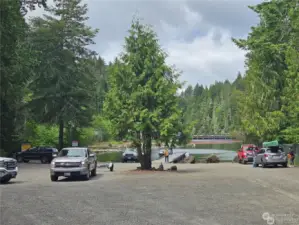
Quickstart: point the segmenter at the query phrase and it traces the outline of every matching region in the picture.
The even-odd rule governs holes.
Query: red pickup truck
[[[244,144],[240,147],[242,148],[238,150],[238,159],[239,163],[247,164],[247,162],[253,162],[254,152],[256,152],[258,151],[258,147],[256,145],[252,144]]]

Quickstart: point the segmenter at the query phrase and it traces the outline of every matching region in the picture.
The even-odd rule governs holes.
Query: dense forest
[[[234,82],[217,82],[209,87],[204,87],[198,84],[193,87],[189,86],[181,95],[182,99],[181,104],[184,110],[184,119],[187,121],[197,121],[193,131],[194,134],[231,134],[249,142],[261,143],[264,140],[278,139],[286,143],[299,143],[299,44],[299,6],[298,1],[290,0],[273,0],[249,7],[260,16],[260,22],[257,26],[252,28],[247,38],[243,40],[232,39],[236,45],[247,52],[246,59],[246,70],[245,74],[239,74]]]
[[[95,52],[90,50],[98,30],[87,26],[87,5],[82,5],[80,0],[56,0],[54,7],[46,7],[49,16],[31,19],[28,23],[24,18],[27,10],[33,10],[36,5],[25,0],[4,0],[0,2],[1,14],[0,61],[1,77],[1,149],[10,152],[19,149],[22,142],[30,142],[34,145],[54,145],[60,148],[70,144],[72,140],[79,140],[81,145],[87,145],[96,142],[132,138],[137,146],[141,140],[146,147],[147,141],[158,138],[161,142],[170,143],[177,132],[184,136],[184,141],[193,134],[230,134],[251,142],[258,142],[277,138],[290,143],[299,143],[299,8],[298,1],[290,0],[273,0],[249,7],[260,16],[260,23],[251,29],[247,39],[232,39],[237,46],[247,52],[245,74],[240,74],[236,71],[236,81],[217,82],[209,87],[204,87],[200,84],[187,87],[179,96],[175,93],[180,87],[178,80],[179,74],[165,64],[166,55],[162,51],[154,32],[138,22],[133,23],[125,42],[126,46],[124,54],[113,62],[107,63]],[[144,130],[144,135],[127,133],[128,131]],[[142,47],[142,43],[150,43],[150,50]],[[44,8],[47,1],[41,1]],[[148,55],[155,55],[154,60]],[[142,50],[136,52],[137,47]]]
[[[238,110],[238,98],[239,92],[244,91],[244,80],[240,73],[237,78],[232,84],[228,81],[222,82],[217,82],[209,87],[203,87],[202,85],[196,84],[193,88],[190,84],[181,94],[181,98],[180,107],[182,107],[186,123],[195,122],[192,133],[205,135],[212,134],[232,134],[231,132],[237,131],[241,124],[241,119]]]

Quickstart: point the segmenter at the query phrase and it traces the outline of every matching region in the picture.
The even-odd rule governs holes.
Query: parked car
[[[258,150],[257,146],[256,146],[252,144],[246,144],[242,145],[240,150],[238,152],[238,162],[240,163],[247,164],[249,162],[253,162],[254,152],[254,151],[257,152]]]
[[[58,153],[58,151],[56,148],[50,147],[34,147],[25,151],[19,152],[16,153],[16,158],[18,162],[23,162],[27,163],[32,160],[40,160],[42,164],[43,163],[50,163],[54,157],[56,157]]]
[[[123,153],[122,157],[122,161],[123,163],[126,162],[130,162],[128,161],[134,162],[138,162],[138,155],[136,151],[131,150],[127,150]]]
[[[0,183],[5,183],[9,182],[12,178],[16,178],[16,177],[18,173],[18,169],[17,162],[16,160],[12,158],[0,157]]]
[[[258,153],[256,157],[255,164],[255,166],[259,166],[261,164],[263,168],[267,167],[269,165],[277,166],[278,165],[282,165],[283,167],[287,167],[288,161],[287,156],[283,150],[284,149],[282,149],[278,147],[272,147],[268,148],[262,148]]]
[[[87,180],[89,180],[91,176],[96,176],[97,168],[97,161],[96,156],[90,149],[82,147],[67,147],[69,148],[64,148],[59,152],[57,157],[52,160],[50,170],[50,175],[51,181],[57,181],[60,176],[67,177],[83,177]]]

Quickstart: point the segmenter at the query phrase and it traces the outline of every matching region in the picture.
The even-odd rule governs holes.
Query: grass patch
[[[105,153],[101,153],[97,154],[97,160],[100,162],[111,162],[109,161],[116,162],[121,162],[122,160],[122,152],[107,152]]]
[[[192,154],[190,155],[194,156],[196,161],[198,161],[202,159],[206,158],[211,155],[209,154]]]

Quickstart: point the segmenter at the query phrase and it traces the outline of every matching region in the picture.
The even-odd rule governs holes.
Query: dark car
[[[132,151],[128,150],[123,153],[122,161],[125,162],[130,162],[128,161],[134,162],[138,162],[138,157],[136,152],[134,151]]]
[[[18,162],[23,162],[28,163],[29,161],[36,160],[40,160],[42,164],[43,163],[49,163],[53,160],[52,159],[56,157],[58,153],[58,151],[56,148],[50,147],[34,147],[25,151],[19,152],[16,154],[16,158]]]

